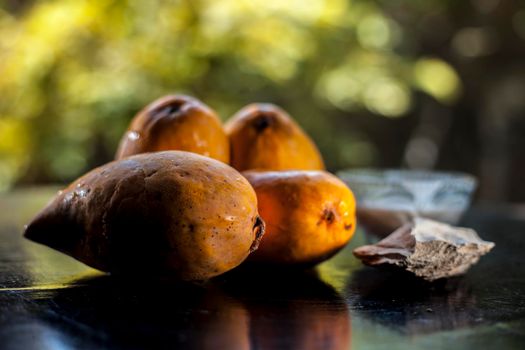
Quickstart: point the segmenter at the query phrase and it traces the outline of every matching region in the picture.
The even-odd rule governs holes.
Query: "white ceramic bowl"
[[[340,171],[336,174],[350,187],[356,196],[357,202],[357,210],[359,222],[368,230],[382,236],[390,233],[416,216],[424,217],[452,224],[456,224],[470,204],[472,195],[477,185],[476,179],[472,175],[456,172],[440,172],[405,170],[395,170],[353,169]]]

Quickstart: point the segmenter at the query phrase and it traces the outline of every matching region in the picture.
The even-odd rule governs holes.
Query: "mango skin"
[[[243,173],[255,190],[259,204],[259,212],[266,224],[266,233],[257,251],[250,256],[250,261],[267,264],[311,266],[329,258],[343,248],[353,236],[356,226],[356,215],[355,198],[352,192],[343,182],[333,175],[324,171],[248,171]]]
[[[136,154],[169,150],[178,150],[192,152],[216,159],[225,163],[229,163],[230,151],[229,140],[216,113],[202,102],[192,97],[183,95],[169,95],[158,99],[147,106],[134,117],[128,129],[122,138],[115,159],[121,159]]]
[[[230,139],[231,151],[230,164],[239,171],[254,169],[263,170],[324,170],[325,166],[321,155],[314,143],[295,121],[283,110],[276,105],[264,103],[257,103],[248,105],[235,114],[225,125],[226,132]]]
[[[42,210],[26,228],[25,237],[63,252],[90,266],[103,271],[127,274],[172,275],[183,280],[203,280],[220,274],[237,266],[256,248],[264,230],[264,224],[258,216],[256,195],[249,183],[236,170],[221,162],[192,153],[179,151],[168,151],[139,155],[112,162],[90,172],[72,183]]]

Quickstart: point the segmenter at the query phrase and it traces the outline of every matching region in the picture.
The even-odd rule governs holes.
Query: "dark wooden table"
[[[21,236],[23,225],[53,194],[52,190],[35,188],[11,193],[0,197],[0,349],[144,349],[169,348],[226,349],[525,349],[525,212],[524,208],[484,206],[470,210],[462,223],[477,230],[483,238],[496,242],[496,248],[464,277],[426,283],[401,273],[380,271],[364,267],[351,254],[352,248],[372,240],[359,230],[350,245],[335,257],[311,271],[268,271],[238,270],[201,285],[185,285],[170,281],[153,281],[139,274],[132,280],[122,280],[102,274],[50,249],[25,240]]]

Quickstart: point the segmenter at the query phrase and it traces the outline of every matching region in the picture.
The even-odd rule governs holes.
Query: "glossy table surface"
[[[375,240],[359,229],[350,245],[333,258],[310,271],[265,271],[242,268],[202,284],[194,285],[180,284],[174,281],[156,281],[137,274],[133,280],[123,280],[100,273],[46,247],[24,240],[21,236],[23,226],[55,193],[47,188],[33,188],[0,196],[0,349],[154,349],[158,348],[235,349],[525,349],[525,209],[517,207],[478,206],[467,213],[461,224],[476,229],[482,238],[496,242],[496,247],[464,276],[432,283],[422,282],[406,274],[363,267],[351,254],[352,248]]]

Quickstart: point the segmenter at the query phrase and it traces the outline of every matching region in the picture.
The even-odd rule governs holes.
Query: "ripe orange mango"
[[[356,205],[353,193],[343,182],[333,175],[324,171],[270,171],[266,172],[248,171],[243,173],[253,187],[257,195],[259,212],[266,224],[266,233],[256,252],[250,256],[250,260],[264,263],[289,265],[298,264],[314,264],[329,258],[346,245],[353,235],[356,227]]]
[[[265,170],[287,170],[291,169],[302,170],[324,170],[324,164],[320,153],[314,143],[295,121],[282,109],[272,104],[262,104],[251,104],[243,108],[232,117],[225,125],[225,129],[230,139],[231,149],[231,165],[239,171],[252,169]]]
[[[221,122],[214,111],[200,101],[192,97],[183,95],[170,95],[158,99],[147,106],[134,117],[127,131],[122,138],[115,159],[121,159],[134,154],[171,150],[178,150],[192,152],[216,159],[228,164],[230,152],[228,138],[223,129]]]
[[[137,155],[109,163],[92,171],[75,181],[55,197],[33,220],[26,228],[25,237],[65,253],[90,266],[103,271],[127,274],[169,275],[184,280],[203,280],[223,273],[237,266],[255,249],[264,231],[264,224],[258,215],[256,194],[246,179],[234,169],[219,161],[192,153],[179,151],[167,151]]]

